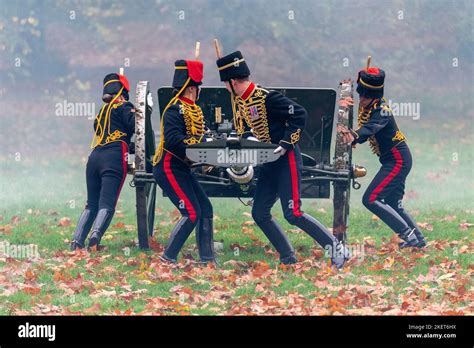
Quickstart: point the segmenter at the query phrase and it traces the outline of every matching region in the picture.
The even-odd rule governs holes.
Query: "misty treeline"
[[[54,115],[58,102],[100,102],[102,77],[124,65],[133,89],[138,80],[150,80],[153,90],[171,83],[174,59],[183,58],[192,59],[195,41],[201,41],[201,58],[205,64],[205,85],[219,85],[212,39],[218,37],[226,53],[240,48],[246,58],[254,79],[265,86],[291,86],[336,88],[341,79],[356,76],[358,70],[364,66],[367,55],[372,55],[374,65],[381,65],[387,72],[386,93],[390,99],[419,103],[426,118],[464,117],[472,92],[473,42],[472,27],[473,3],[468,0],[379,1],[361,0],[318,1],[314,0],[283,1],[279,0],[196,0],[190,1],[163,0],[113,1],[55,0],[40,1],[30,0],[10,1],[2,0],[0,10],[0,105],[14,120],[7,122],[2,114],[2,130],[13,136],[29,138],[29,131],[34,132],[39,141],[50,139],[62,144],[83,144],[83,139],[91,134],[89,124],[85,119],[59,119]]]

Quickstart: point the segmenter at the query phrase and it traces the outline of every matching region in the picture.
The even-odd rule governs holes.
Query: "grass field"
[[[4,252],[0,259],[0,315],[38,314],[116,314],[120,315],[147,314],[167,315],[268,314],[324,315],[339,314],[443,314],[473,314],[472,263],[474,210],[473,201],[473,139],[460,136],[469,125],[450,126],[441,124],[434,127],[418,128],[416,133],[407,132],[414,159],[414,168],[407,183],[406,206],[416,218],[429,242],[429,247],[424,251],[397,250],[398,241],[388,227],[372,216],[360,203],[361,194],[378,167],[377,160],[364,145],[355,152],[354,161],[369,168],[368,178],[361,178],[362,190],[352,192],[349,243],[353,249],[359,251],[342,271],[331,269],[322,249],[301,231],[282,223],[296,249],[300,263],[290,267],[280,266],[276,255],[261,232],[252,222],[249,208],[244,206],[236,199],[215,199],[215,239],[223,242],[223,249],[217,253],[220,268],[195,266],[192,261],[197,255],[193,234],[186,244],[177,266],[164,265],[157,260],[175,221],[179,218],[176,211],[166,199],[158,197],[155,233],[151,251],[143,252],[137,248],[133,190],[126,185],[119,201],[117,213],[103,240],[106,250],[96,253],[72,253],[68,251],[69,240],[85,201],[84,164],[86,158],[51,156],[47,158],[24,155],[20,162],[8,157],[2,159],[0,226],[0,241]],[[332,222],[332,202],[328,200],[304,200],[303,209],[330,226]],[[16,253],[27,244],[36,256],[30,259]],[[273,211],[278,220],[284,222],[280,206],[276,205]],[[448,128],[460,137],[443,137]]]

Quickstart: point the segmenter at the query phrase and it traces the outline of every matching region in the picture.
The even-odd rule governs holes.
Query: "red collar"
[[[245,100],[249,98],[249,97],[252,93],[256,87],[256,86],[252,81],[247,88],[241,96],[242,99]]]
[[[190,99],[183,96],[179,96],[178,99],[187,104],[194,105],[195,103],[194,101],[190,100]]]

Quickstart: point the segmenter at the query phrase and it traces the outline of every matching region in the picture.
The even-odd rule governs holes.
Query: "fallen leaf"
[[[461,231],[465,231],[469,229],[469,228],[474,226],[474,224],[473,223],[469,223],[465,222],[459,224],[459,228]]]
[[[125,228],[125,226],[124,222],[118,222],[112,226],[114,228],[121,229]]]
[[[457,274],[455,273],[448,273],[446,274],[445,274],[439,277],[438,280],[442,280],[451,278],[455,276]]]
[[[58,225],[56,226],[63,227],[67,227],[71,225],[71,219],[68,217],[64,217],[60,219],[59,218]]]
[[[4,225],[0,226],[0,232],[5,235],[10,235],[12,232],[12,226],[10,225]]]
[[[390,270],[394,263],[395,259],[393,257],[389,257],[384,260],[383,269],[388,270]]]
[[[451,222],[455,220],[456,218],[456,216],[454,215],[449,215],[439,220],[441,222]]]
[[[424,229],[428,231],[433,231],[433,228],[432,224],[425,222],[423,223],[417,223],[418,226],[422,229]]]
[[[23,287],[23,292],[25,292],[31,295],[36,295],[40,293],[41,292],[41,288],[37,287],[25,287],[24,289]]]
[[[25,280],[31,282],[36,280],[36,274],[30,270],[27,270],[25,273]]]

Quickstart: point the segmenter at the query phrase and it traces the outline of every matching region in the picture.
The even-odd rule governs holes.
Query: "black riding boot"
[[[412,247],[418,245],[418,240],[414,232],[414,228],[409,226],[407,222],[394,208],[387,204],[378,200],[373,201],[364,205],[370,210],[370,211],[376,215],[394,231],[398,234],[400,238],[406,242],[405,247]]]
[[[70,247],[72,252],[73,251],[79,248],[79,249],[83,249],[85,246],[85,241],[90,231],[92,225],[97,215],[97,210],[93,210],[86,208],[81,214],[79,219],[75,230],[73,236],[73,240]]]
[[[418,246],[419,242],[419,241],[415,233],[415,228],[411,229],[413,228],[408,227],[406,230],[398,234],[401,239],[405,241],[401,244],[403,244],[403,248],[410,247],[414,247]],[[399,246],[402,247],[401,245]]]
[[[204,217],[199,220],[198,226],[197,224],[196,229],[196,240],[200,258],[201,262],[205,263],[210,262],[215,262],[214,252],[213,227],[213,219]]]
[[[418,241],[417,245],[414,247],[423,248],[426,246],[426,241],[423,234],[420,230],[413,218],[404,210],[400,211],[399,210],[399,214],[414,231],[414,233]],[[403,242],[399,244],[400,248],[405,248],[410,246],[407,242]]]
[[[278,252],[280,255],[280,259],[281,263],[286,264],[292,264],[297,262],[297,259],[295,255],[294,250],[288,238],[280,226],[276,222],[273,218],[263,222],[257,222],[257,224]]]
[[[114,210],[104,209],[100,209],[95,220],[94,224],[92,228],[92,232],[89,241],[89,249],[95,246],[99,246],[100,242],[112,219],[114,214]]]
[[[342,268],[345,262],[349,257],[349,253],[346,247],[343,243],[338,241],[336,237],[333,236],[327,228],[314,218],[306,214],[302,214],[302,216],[298,218],[295,225],[301,229],[310,236],[327,251],[329,249],[331,253],[331,260],[334,265],[338,268]]]
[[[164,259],[167,261],[177,263],[177,256],[179,252],[195,226],[195,222],[194,224],[189,217],[182,217],[178,222],[171,233],[169,241],[167,246],[162,257]]]

